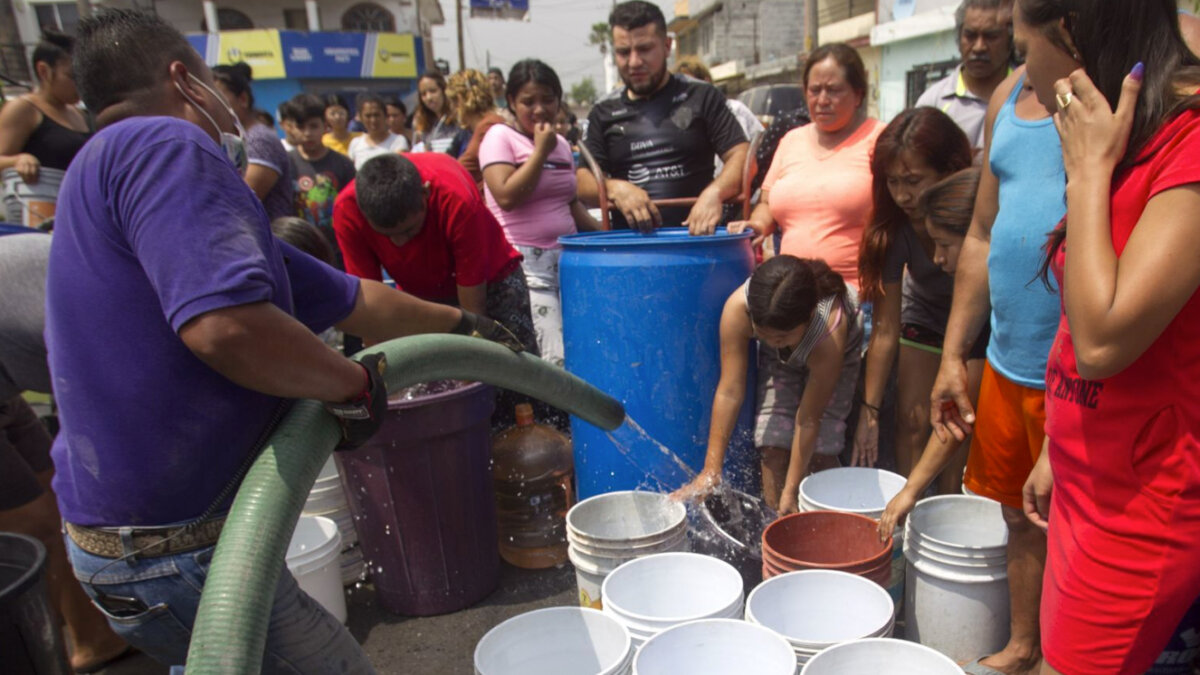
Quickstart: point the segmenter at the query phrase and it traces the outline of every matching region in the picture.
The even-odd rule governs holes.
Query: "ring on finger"
[[[1056,93],[1056,100],[1060,110],[1064,110],[1073,102],[1073,92],[1069,90],[1068,91]]]

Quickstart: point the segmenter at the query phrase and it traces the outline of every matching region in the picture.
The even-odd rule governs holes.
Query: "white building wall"
[[[883,49],[879,69],[879,111],[880,119],[887,122],[906,107],[906,82],[908,72],[916,66],[960,58],[954,26],[953,12],[958,3],[944,3],[939,8],[900,20],[877,25],[871,31],[871,45]]]

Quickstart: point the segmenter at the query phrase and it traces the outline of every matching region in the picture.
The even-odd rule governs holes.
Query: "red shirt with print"
[[[1054,478],[1046,576],[1042,604],[1043,650],[1049,663],[1064,673],[1142,673],[1152,665],[1184,614],[1200,592],[1200,296],[1194,294],[1157,339],[1136,361],[1114,376],[1091,382],[1078,374],[1070,327],[1064,310],[1049,358],[1046,383],[1047,433]],[[1166,125],[1149,143],[1136,165],[1115,180],[1111,201],[1112,244],[1120,258],[1149,200],[1162,191],[1200,182],[1200,111],[1187,111]],[[1061,270],[1070,253],[1062,250],[1054,262],[1061,286]]]
[[[343,254],[346,272],[365,279],[382,280],[381,267],[396,281],[398,288],[423,299],[441,301],[457,301],[457,286],[467,287],[503,280],[520,264],[521,255],[507,240],[501,227],[484,203],[470,174],[453,158],[443,153],[417,153],[403,155],[416,166],[423,183],[430,184],[424,225],[416,236],[401,246],[395,245],[385,236],[374,231],[357,205],[356,182],[351,182],[339,195],[334,204],[333,224],[338,244]]]

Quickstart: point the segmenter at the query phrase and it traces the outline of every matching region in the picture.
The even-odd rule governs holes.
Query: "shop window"
[[[254,24],[248,16],[239,10],[226,8],[218,8],[217,12],[218,16],[218,31],[235,30],[248,30],[254,28]],[[200,30],[205,32],[209,31],[206,19],[201,22]]]

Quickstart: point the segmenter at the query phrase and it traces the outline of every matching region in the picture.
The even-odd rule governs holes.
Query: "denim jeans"
[[[89,596],[96,602],[98,594],[136,598],[149,607],[144,611],[124,611],[116,615],[97,603],[113,630],[135,647],[167,666],[184,664],[193,625],[214,546],[174,555],[117,562],[84,552],[67,536],[68,554],[76,576]],[[262,672],[288,674],[327,673],[375,673],[361,648],[342,624],[300,589],[291,573],[284,568],[277,585],[270,619]]]

